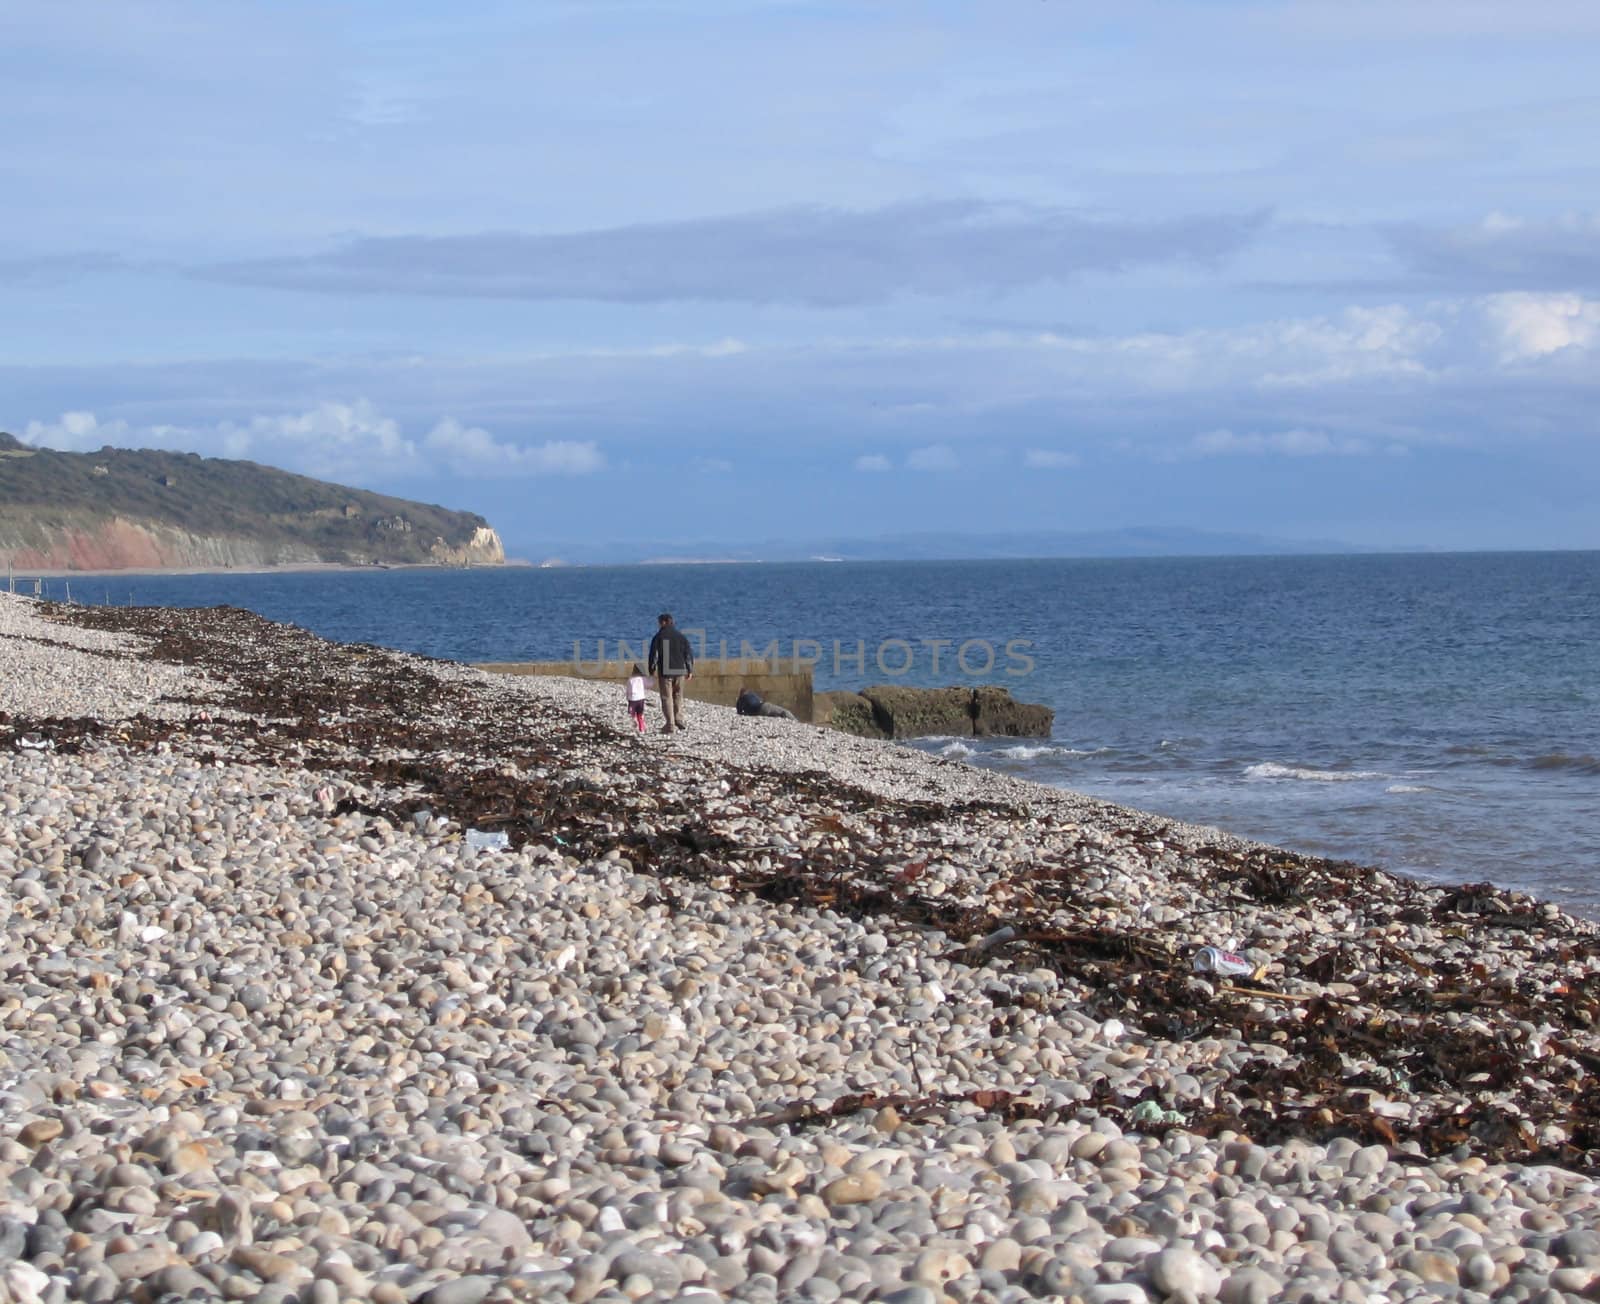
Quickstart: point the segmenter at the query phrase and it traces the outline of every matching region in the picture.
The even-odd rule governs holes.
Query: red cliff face
[[[304,548],[265,547],[245,538],[196,536],[178,529],[115,518],[92,526],[38,525],[28,530],[26,538],[8,538],[12,531],[0,523],[0,556],[19,570],[70,570],[92,572],[131,569],[172,569],[307,563],[318,560],[314,553]]]
[[[0,518],[0,566],[8,562],[17,570],[102,572],[130,569],[154,570],[303,565],[335,560],[365,563],[388,560],[382,556],[323,557],[309,543],[257,540],[246,536],[199,535],[174,527],[116,517],[98,522],[61,523]],[[453,545],[438,537],[423,553],[416,553],[405,560],[443,565],[501,565],[505,559],[501,540],[492,528],[479,526],[465,542]]]

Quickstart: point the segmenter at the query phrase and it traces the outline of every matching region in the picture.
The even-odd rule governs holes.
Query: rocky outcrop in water
[[[819,692],[814,699],[814,722],[859,736],[876,738],[957,737],[1049,737],[1055,712],[1049,707],[1017,701],[1006,688],[996,686],[925,688],[896,685],[876,685],[857,692]]]

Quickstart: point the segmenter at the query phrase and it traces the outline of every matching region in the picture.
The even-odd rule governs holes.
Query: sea
[[[72,576],[74,602],[182,606],[237,605],[328,637],[470,662],[639,656],[661,610],[671,610],[706,655],[774,654],[813,663],[817,688],[994,683],[1056,710],[1052,737],[1026,740],[927,739],[909,745],[951,758],[1277,844],[1448,883],[1493,881],[1600,919],[1600,552],[1524,553],[750,564]],[[66,580],[49,579],[46,595],[63,598]]]

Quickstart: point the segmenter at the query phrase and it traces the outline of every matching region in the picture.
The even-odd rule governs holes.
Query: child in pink
[[[646,680],[640,666],[633,664],[627,683],[627,698],[628,708],[637,729],[641,733],[645,732],[644,716],[646,692]]]

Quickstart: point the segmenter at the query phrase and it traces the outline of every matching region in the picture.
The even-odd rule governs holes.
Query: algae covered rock
[[[1048,737],[1053,729],[1054,710],[1046,706],[1022,702],[1012,697],[1008,689],[997,686],[982,686],[974,689],[972,702],[973,732],[975,736],[1026,737]]]
[[[1052,731],[1054,714],[1050,707],[1016,701],[1007,689],[999,686],[930,688],[899,685],[874,685],[858,693],[838,691],[815,694],[813,722],[859,736],[901,739],[938,736],[1048,737]]]
[[[813,700],[813,722],[861,737],[881,738],[885,736],[876,721],[871,701],[859,693],[845,691],[817,692]]]
[[[938,688],[921,688],[893,685],[874,685],[863,690],[863,696],[871,702],[876,723],[886,738],[910,738],[934,736],[968,737],[973,733],[972,690],[960,687]]]

